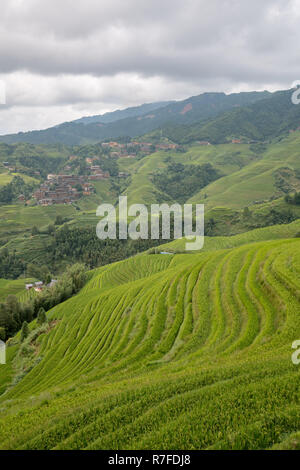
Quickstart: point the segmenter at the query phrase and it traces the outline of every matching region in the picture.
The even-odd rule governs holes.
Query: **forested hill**
[[[271,94],[267,92],[251,92],[226,95],[225,93],[206,93],[166,105],[162,104],[158,109],[151,109],[151,105],[142,105],[141,109],[135,108],[122,113],[118,111],[114,114],[96,117],[89,123],[88,118],[66,123],[44,130],[14,134],[0,137],[0,141],[8,143],[23,142],[28,142],[36,144],[45,144],[60,143],[71,145],[93,143],[107,139],[125,136],[134,137],[168,125],[189,125],[196,122],[204,124],[207,120],[212,119],[224,112],[234,108],[248,105],[267,97]],[[117,116],[123,118],[114,120]],[[146,112],[144,106],[148,106]],[[141,110],[145,113],[140,115]]]
[[[300,125],[300,107],[292,103],[292,90],[286,90],[277,92],[248,106],[241,107],[224,113],[204,124],[198,123],[185,127],[171,126],[164,130],[164,135],[179,143],[188,143],[197,140],[207,140],[213,143],[224,143],[229,140],[243,137],[249,140],[263,141],[275,137],[286,134],[290,131],[298,129]]]

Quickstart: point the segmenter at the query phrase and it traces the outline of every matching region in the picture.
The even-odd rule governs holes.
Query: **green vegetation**
[[[72,146],[93,144],[110,139],[135,137],[149,134],[158,139],[163,129],[164,136],[177,143],[188,144],[197,140],[207,140],[215,144],[225,143],[235,138],[253,141],[254,145],[260,141],[266,141],[294,130],[299,126],[299,108],[293,105],[291,101],[291,90],[272,93],[264,92],[255,92],[226,95],[222,93],[206,93],[177,102],[166,104],[162,103],[150,112],[129,112],[126,117],[120,119],[120,111],[114,118],[101,120],[101,116],[66,123],[44,130],[1,136],[0,140],[7,144],[29,142],[36,145],[46,144],[54,147],[60,144]]]
[[[21,185],[20,189],[25,188],[29,188],[27,189],[34,187],[38,182],[39,181],[35,178],[30,177],[23,173],[7,172],[4,173],[0,173],[0,186],[1,194],[3,194],[3,187],[7,187],[9,188],[11,187],[10,183],[12,183],[13,179],[16,184],[12,185],[12,190],[18,189],[17,185],[21,183]],[[24,181],[20,181],[21,178]]]
[[[0,327],[4,329],[5,335],[5,339],[10,339],[22,326],[21,335],[25,339],[27,330],[27,322],[31,322],[36,316],[38,325],[42,325],[47,319],[45,311],[62,302],[69,298],[79,291],[83,286],[86,280],[86,276],[84,266],[77,263],[69,267],[59,281],[52,286],[51,285],[44,287],[42,291],[37,295],[32,295],[30,291],[28,296],[17,297],[13,295],[7,295],[5,302],[0,303]]]
[[[13,279],[18,277],[25,272],[26,266],[24,262],[18,257],[14,251],[11,253],[5,248],[0,251],[0,278],[11,278]]]
[[[171,200],[176,200],[182,203],[184,202],[195,193],[217,179],[221,176],[212,166],[209,162],[202,165],[184,165],[180,163],[169,163],[165,170],[155,173],[152,180],[159,190],[169,195]]]
[[[22,325],[21,331],[20,334],[20,341],[22,342],[27,338],[29,334],[29,329],[28,324],[25,320]]]
[[[130,256],[149,247],[144,243],[120,243],[104,244],[96,239],[95,230],[97,222],[96,209],[101,202],[115,203],[120,192],[128,196],[128,203],[146,203],[181,202],[205,203],[206,235],[212,236],[231,235],[274,224],[287,224],[300,217],[300,206],[292,203],[285,197],[300,191],[298,147],[300,141],[299,132],[294,132],[289,137],[267,144],[240,144],[204,145],[194,144],[180,152],[175,151],[160,151],[140,159],[112,159],[110,171],[114,173],[116,168],[129,174],[129,178],[121,180],[115,177],[94,183],[96,193],[84,197],[73,205],[33,206],[18,203],[0,206],[0,254],[1,260],[0,277],[5,278],[16,278],[28,271],[28,264],[47,266],[47,272],[58,275],[72,262],[80,261],[92,268]],[[75,166],[71,171],[84,171],[85,156],[97,156],[101,165],[110,159],[102,153],[99,144],[67,149],[63,148],[63,162]],[[25,154],[29,144],[18,144],[14,146],[5,146],[7,160],[10,152]],[[57,154],[51,154],[50,160],[62,162]],[[70,154],[76,151],[79,159],[68,160]],[[40,151],[39,147],[32,146],[31,153]],[[221,177],[209,183],[217,175]],[[70,242],[66,242],[66,236],[70,237]],[[66,226],[71,230],[65,233]]]
[[[1,187],[0,188],[0,204],[8,204],[16,200],[18,196],[22,195],[25,199],[31,196],[33,190],[36,186],[36,182],[31,184],[25,183],[23,179],[19,176],[14,176],[12,180],[7,184]]]
[[[9,294],[14,295],[21,298],[24,293],[24,287],[26,283],[31,283],[35,280],[32,278],[23,278],[16,280],[0,279],[0,301],[3,301]]]
[[[290,204],[296,205],[300,205],[300,192],[297,192],[293,195],[288,195],[285,197],[285,201]]]
[[[41,326],[42,325],[47,322],[47,318],[45,310],[43,307],[41,307],[38,313],[37,320],[37,324]]]
[[[287,238],[297,238],[300,231],[300,221],[299,219],[289,224],[284,224],[257,229],[239,234],[234,236],[215,236],[217,237],[206,236],[204,245],[201,251],[212,251],[220,249],[229,249],[258,241],[277,240]],[[163,245],[157,248],[157,251],[162,250],[167,250],[176,253],[181,253],[185,252],[185,247],[186,239],[182,238]]]
[[[105,115],[102,121],[96,116],[43,131],[3,137],[8,142],[27,138],[37,145],[26,143],[0,143],[0,340],[7,340],[7,365],[0,365],[0,449],[300,449],[299,411],[299,367],[291,362],[292,342],[300,338],[300,213],[299,108],[290,103],[290,92],[227,95],[210,93],[181,102],[149,105],[143,108],[146,114],[151,109],[151,120],[138,108]],[[205,205],[205,245],[200,252],[185,252],[185,238],[162,244],[164,240],[99,240],[96,236],[96,207],[103,202],[117,204],[119,194],[128,195],[128,203],[200,203]],[[34,187],[41,184],[49,173],[67,172],[78,175],[88,175],[92,164],[109,173],[110,178],[93,182],[94,187],[74,203],[44,207],[36,205],[30,194]],[[97,142],[103,138],[113,137],[129,144],[131,135],[137,136],[147,132],[139,141],[151,143],[149,152],[134,154],[134,158],[122,158]],[[39,292],[24,289],[24,283],[39,279],[49,286]],[[169,150],[154,151],[156,144],[171,141],[182,144]],[[59,281],[49,285],[54,275]]]
[[[247,245],[247,234],[232,238],[231,248],[222,249],[222,240],[213,240],[210,249],[204,252],[173,255],[138,255],[130,259],[102,267],[91,272],[89,281],[77,295],[51,309],[47,314],[48,323],[40,332],[33,322],[30,326],[30,334],[20,348],[18,335],[7,349],[18,347],[6,367],[13,367],[15,377],[1,398],[0,439],[2,449],[171,449],[238,449],[299,448],[299,370],[291,361],[291,343],[300,336],[298,284],[300,269],[300,241],[295,238],[267,241],[254,241],[267,238],[270,228],[256,231]],[[283,235],[284,225],[274,230]]]
[[[49,266],[57,266],[63,260],[67,260],[70,264],[79,261],[92,268],[110,263],[127,258],[139,252],[145,251],[150,247],[162,243],[162,240],[151,240],[149,235],[149,240],[140,240],[136,241],[130,240],[112,240],[108,239],[100,241],[93,226],[81,228],[75,227],[70,229],[66,224],[61,230],[57,231],[47,247],[47,252],[44,259]]]
[[[59,142],[66,145],[81,145],[93,143],[113,138],[125,138],[138,136],[170,124],[184,126],[191,123],[199,122],[203,123],[237,106],[245,106],[268,97],[271,93],[265,92],[251,92],[226,95],[222,93],[205,93],[182,101],[166,103],[153,103],[134,108],[107,114],[103,116],[96,116],[65,123],[45,130],[14,134],[0,137],[0,141],[8,143],[27,142],[34,144],[55,144]],[[176,129],[177,135],[181,132]]]
[[[299,120],[300,112],[299,108],[292,103],[291,98],[292,90],[279,91],[264,97],[249,105],[240,106],[235,109],[221,113],[214,118],[203,122],[199,122],[185,127],[169,126],[165,131],[165,136],[176,142],[184,144],[192,142],[196,140],[207,140],[215,144],[223,143],[237,138],[246,141],[250,140],[254,143],[267,141],[276,137],[287,134],[291,130],[296,130],[299,126]]]

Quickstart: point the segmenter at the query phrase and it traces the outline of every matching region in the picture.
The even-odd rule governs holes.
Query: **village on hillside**
[[[93,182],[111,178],[110,172],[102,170],[101,166],[95,162],[100,158],[97,156],[84,158],[88,169],[88,174],[82,175],[78,174],[68,173],[72,168],[71,164],[78,158],[75,154],[69,157],[69,163],[64,168],[65,173],[53,174],[48,174],[46,179],[41,185],[32,195],[38,205],[46,206],[56,204],[71,204],[83,196],[88,196],[96,192]],[[148,142],[139,142],[135,141],[127,143],[112,142],[102,142],[101,147],[113,158],[134,158],[139,154],[147,155],[159,150],[173,150],[177,149],[178,145],[173,143],[161,143],[154,145]],[[126,178],[130,175],[125,172],[118,172],[118,178]],[[20,194],[19,201],[25,200],[24,196]]]
[[[49,174],[46,181],[42,184],[38,190],[33,193],[33,198],[36,199],[37,203],[44,206],[55,204],[69,204],[73,202],[84,194],[89,195],[94,191],[94,187],[86,181],[84,176],[74,175],[59,175]]]
[[[113,157],[122,158],[132,158],[136,157],[139,152],[145,155],[153,153],[160,150],[175,150],[179,147],[177,144],[170,142],[166,142],[155,144],[149,142],[145,142],[131,141],[127,143],[121,143],[112,141],[114,142],[103,142],[101,145],[103,149],[108,149],[112,152],[109,154]]]

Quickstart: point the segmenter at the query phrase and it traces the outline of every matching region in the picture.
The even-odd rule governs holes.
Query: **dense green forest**
[[[268,141],[273,138],[287,133],[291,130],[298,128],[300,120],[300,109],[291,102],[291,90],[278,92],[268,97],[248,106],[239,107],[233,110],[227,111],[221,114],[214,119],[189,125],[183,126],[170,125],[166,127],[164,135],[174,141],[183,144],[191,143],[196,140],[206,140],[212,143],[217,144],[228,142],[232,139],[241,137],[248,141]]]
[[[118,240],[120,239],[112,240],[108,239],[104,240],[97,238],[94,227],[75,227],[70,229],[68,225],[64,225],[60,230],[55,230],[54,225],[47,228],[48,236],[46,240],[45,249],[43,253],[43,262],[38,264],[34,262],[25,263],[22,254],[14,252],[10,252],[7,248],[0,249],[0,278],[11,279],[16,279],[22,275],[26,275],[38,278],[43,281],[51,274],[57,274],[61,269],[62,261],[64,264],[72,264],[78,262],[84,263],[90,269],[124,259],[167,241],[161,239],[155,240],[151,240],[150,235],[148,240]],[[33,227],[34,237],[45,237],[41,234],[36,227]],[[173,224],[172,223],[171,232],[172,237]],[[34,247],[34,242],[34,238],[32,244]]]
[[[171,199],[176,200],[179,202],[183,203],[194,194],[209,184],[222,176],[219,171],[218,171],[209,163],[201,165],[186,165],[179,163],[170,162],[164,170],[158,172],[153,175],[153,181],[157,188],[169,195]]]
[[[99,240],[93,227],[77,228],[70,229],[66,224],[62,229],[56,232],[48,248],[48,255],[50,264],[58,262],[66,258],[69,262],[73,262],[79,261],[84,263],[91,268],[107,264],[127,258],[139,252],[144,251],[153,246],[156,246],[162,243],[162,239],[156,240],[151,240],[151,237],[147,240],[123,240],[119,239],[113,240],[108,239],[104,240]]]
[[[26,265],[19,254],[18,256],[15,251],[10,253],[7,248],[3,248],[5,249],[0,250],[0,278],[12,279],[16,279],[26,271]]]

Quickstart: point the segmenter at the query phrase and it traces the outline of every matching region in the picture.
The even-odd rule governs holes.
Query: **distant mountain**
[[[81,123],[86,125],[94,123],[101,123],[105,124],[112,123],[119,120],[128,118],[132,118],[140,116],[168,105],[172,103],[172,101],[165,101],[161,102],[149,103],[134,107],[127,108],[123,110],[118,110],[100,115],[91,116],[85,117],[72,121],[72,123]]]
[[[207,140],[213,143],[222,143],[227,141],[232,138],[246,137],[248,139],[261,141],[272,138],[296,129],[300,127],[300,106],[293,104],[291,100],[292,90],[274,92],[264,99],[258,101],[248,106],[240,107],[236,109],[225,112],[206,123],[198,123],[188,126],[171,126],[164,130],[164,135],[179,143],[187,143],[197,140]]]
[[[75,145],[93,143],[108,139],[127,136],[132,137],[138,136],[166,126],[178,125],[183,126],[197,123],[203,125],[208,121],[229,110],[249,105],[270,96],[269,91],[259,92],[239,93],[227,95],[223,93],[206,93],[180,101],[168,103],[154,103],[109,114],[92,118],[92,122],[88,122],[88,118],[66,123],[44,130],[13,134],[0,137],[0,141],[8,143],[25,142],[36,144],[43,144],[62,143],[68,145]],[[120,115],[124,118],[117,119]]]

